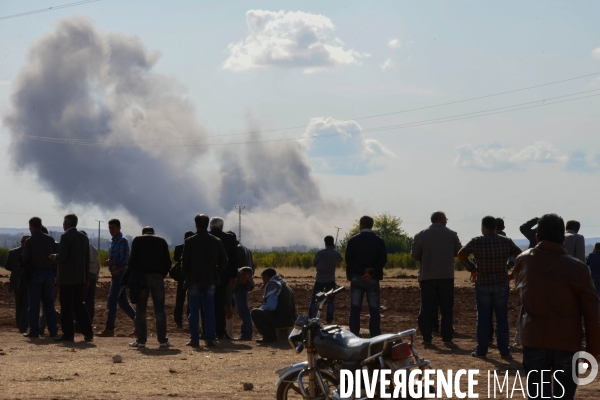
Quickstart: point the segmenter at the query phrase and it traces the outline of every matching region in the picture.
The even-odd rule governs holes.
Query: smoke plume
[[[183,96],[185,86],[154,71],[159,54],[146,49],[139,38],[99,32],[88,19],[77,17],[61,21],[53,32],[41,38],[31,46],[28,61],[17,79],[12,97],[12,107],[3,120],[12,135],[10,154],[12,166],[17,170],[29,169],[35,171],[42,187],[53,193],[62,206],[95,206],[108,211],[124,208],[142,225],[153,225],[160,234],[177,241],[184,231],[192,228],[193,216],[199,212],[227,217],[228,224],[234,221],[232,211],[235,204],[245,204],[251,213],[247,236],[282,217],[272,213],[278,210],[299,217],[298,222],[306,223],[307,215],[341,212],[342,206],[323,199],[317,184],[312,177],[302,148],[295,142],[274,145],[264,144],[237,146],[214,155],[220,160],[220,167],[214,168],[214,174],[198,174],[209,155],[204,128],[196,122],[194,106]],[[271,239],[264,237],[253,244],[265,244]],[[283,236],[290,241],[307,235]]]

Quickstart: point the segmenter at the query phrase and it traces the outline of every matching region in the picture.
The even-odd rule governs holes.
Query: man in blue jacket
[[[369,329],[371,337],[381,335],[380,320],[380,281],[383,277],[383,268],[387,261],[387,253],[384,240],[373,232],[374,219],[369,216],[363,216],[359,221],[359,233],[353,236],[348,242],[345,255],[347,279],[351,281],[350,288],[351,302],[349,324],[351,332],[358,336],[360,331],[360,314],[362,306],[363,295],[366,294],[370,316]]]

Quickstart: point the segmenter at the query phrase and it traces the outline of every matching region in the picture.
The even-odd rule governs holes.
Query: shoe
[[[95,336],[91,335],[89,336],[84,336],[84,341],[87,342],[92,342],[94,337]]]
[[[216,345],[214,341],[205,341],[205,346],[208,347],[216,347]]]
[[[427,341],[428,340],[422,340],[420,343],[425,346],[427,346],[432,345],[432,341],[431,340]]]
[[[221,340],[225,339],[226,340],[234,340],[234,338],[233,338],[226,333],[222,335],[218,335],[217,338],[217,339]]]
[[[168,341],[166,341],[168,342],[160,343],[159,347],[162,348],[174,347],[173,346],[173,344]]]
[[[195,347],[200,347],[200,346],[199,342],[195,341],[191,341],[191,339],[187,344],[186,342],[186,346]]]
[[[101,332],[101,333],[96,336],[100,337],[114,337],[114,331],[106,330],[106,329]]]
[[[74,338],[69,338],[63,335],[60,335],[62,336],[56,337],[55,336],[53,340],[57,342],[74,342]]]
[[[486,358],[486,355],[482,355],[478,353],[477,352],[476,350],[471,353],[471,356],[478,358]]]
[[[39,338],[39,334],[31,333],[31,330],[30,332],[24,333],[23,336],[29,338]]]
[[[446,345],[455,345],[455,342],[451,339],[447,340],[442,340],[442,342]]]
[[[242,336],[233,340],[237,341],[252,341],[252,337],[246,336]]]
[[[45,335],[45,328],[40,328],[39,335]]]
[[[52,338],[56,337],[58,336],[58,332],[53,332],[55,333],[49,333],[49,334],[48,336]]]
[[[511,353],[507,353],[509,354],[501,355],[501,359],[508,360],[512,360],[513,358],[512,354]]]
[[[135,342],[129,343],[129,347],[145,348],[145,343],[138,342],[137,340],[133,341]]]
[[[259,339],[255,340],[256,343],[260,344],[276,342],[278,341],[275,339],[271,339],[261,338],[263,339]]]

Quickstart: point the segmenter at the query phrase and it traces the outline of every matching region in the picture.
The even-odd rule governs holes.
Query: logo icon
[[[593,382],[596,377],[598,373],[598,364],[594,356],[586,352],[581,351],[574,354],[572,361],[572,376],[573,380],[576,384],[580,386],[587,385]],[[589,371],[590,371],[588,376],[583,378],[578,377],[578,375],[582,375]],[[580,359],[586,360],[583,362],[579,362]]]

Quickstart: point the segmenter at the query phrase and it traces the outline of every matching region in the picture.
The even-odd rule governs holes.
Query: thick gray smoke
[[[61,21],[54,32],[38,40],[30,49],[28,65],[24,66],[15,85],[11,109],[3,121],[12,133],[10,154],[12,164],[17,170],[30,169],[36,172],[42,186],[53,193],[62,205],[97,206],[105,211],[124,208],[143,225],[153,225],[164,235],[176,240],[190,227],[194,215],[199,212],[227,216],[236,204],[244,204],[258,212],[285,210],[301,218],[305,215],[340,209],[323,199],[316,183],[312,178],[302,149],[297,143],[237,146],[222,154],[220,179],[217,167],[208,177],[197,173],[208,154],[205,147],[189,145],[205,143],[204,129],[196,123],[194,106],[181,95],[185,88],[180,84],[152,70],[160,55],[146,50],[139,38],[99,32],[88,19],[79,17]],[[43,138],[70,139],[73,144],[49,142]],[[249,231],[257,230],[266,217],[259,217]],[[196,137],[182,142],[181,137]],[[227,220],[233,222],[231,213]],[[219,192],[210,193],[207,188]]]

